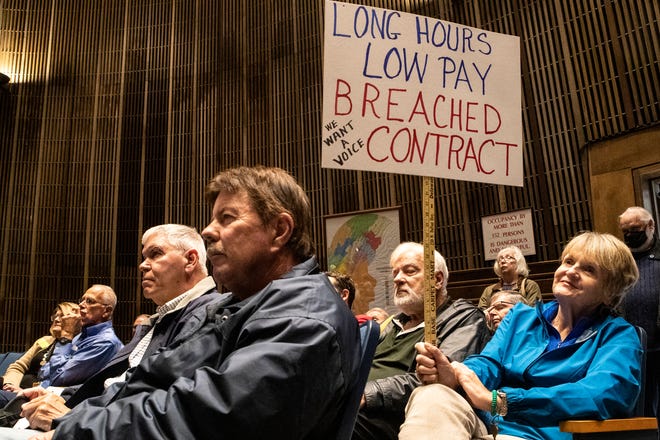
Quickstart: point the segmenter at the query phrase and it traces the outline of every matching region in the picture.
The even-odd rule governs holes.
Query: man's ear
[[[113,307],[110,305],[106,305],[105,308],[105,310],[103,314],[103,318],[106,320],[109,320],[112,316],[113,311]]]
[[[289,213],[284,212],[277,215],[277,217],[273,220],[274,224],[274,229],[275,235],[273,238],[273,246],[277,247],[282,248],[288,243],[291,238],[293,232],[294,226],[294,221],[292,217]]]
[[[435,275],[435,279],[434,286],[436,290],[440,290],[442,287],[444,279],[444,276],[442,272],[441,271],[437,271]]]
[[[185,268],[186,272],[194,270],[199,263],[199,255],[196,249],[189,249],[184,255],[187,261],[186,267]]]

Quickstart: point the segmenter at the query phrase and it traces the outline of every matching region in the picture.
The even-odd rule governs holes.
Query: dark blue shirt
[[[111,320],[101,323],[85,327],[69,344],[57,344],[49,360],[39,371],[39,377],[42,387],[55,386],[67,386],[81,383],[105,366],[108,362],[123,345],[114,332]]]

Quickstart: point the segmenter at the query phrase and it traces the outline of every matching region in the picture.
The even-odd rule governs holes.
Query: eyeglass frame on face
[[[88,306],[91,306],[96,304],[100,304],[104,306],[108,306],[108,304],[101,303],[101,302],[96,300],[96,299],[88,297],[81,297],[78,301],[79,305],[84,303]]]
[[[59,320],[61,321],[64,315],[62,314],[55,313],[50,317],[50,321],[53,322],[57,319],[61,319]]]
[[[499,311],[503,309],[503,307],[499,308],[496,308],[501,305],[506,305],[515,306],[516,303],[514,303],[507,301],[498,301],[497,303],[492,305],[485,309],[485,312],[488,313],[492,310],[495,309],[493,310]]]
[[[497,258],[498,261],[517,261],[515,256],[507,255],[502,255]]]

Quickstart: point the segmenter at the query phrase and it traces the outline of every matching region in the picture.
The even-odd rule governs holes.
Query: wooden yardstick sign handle
[[[424,258],[424,274],[425,278],[424,289],[424,341],[436,345],[436,294],[434,286],[435,282],[435,266],[434,262],[435,238],[435,209],[434,182],[433,177],[423,176],[423,192],[422,196],[423,212],[423,236]]]

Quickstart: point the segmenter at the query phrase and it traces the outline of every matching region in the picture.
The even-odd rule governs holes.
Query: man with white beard
[[[424,250],[422,244],[410,242],[405,242],[396,247],[389,259],[395,287],[394,302],[400,311],[381,333],[352,438],[362,440],[368,439],[383,440],[397,438],[400,424],[404,421],[404,410],[412,390],[420,384],[415,374],[416,356],[415,343],[422,341],[424,336]],[[436,323],[437,344],[452,360],[461,361],[469,355],[480,351],[490,337],[483,312],[465,299],[451,300],[447,294],[448,271],[444,258],[434,250],[435,260],[434,286],[436,293],[437,314]]]

